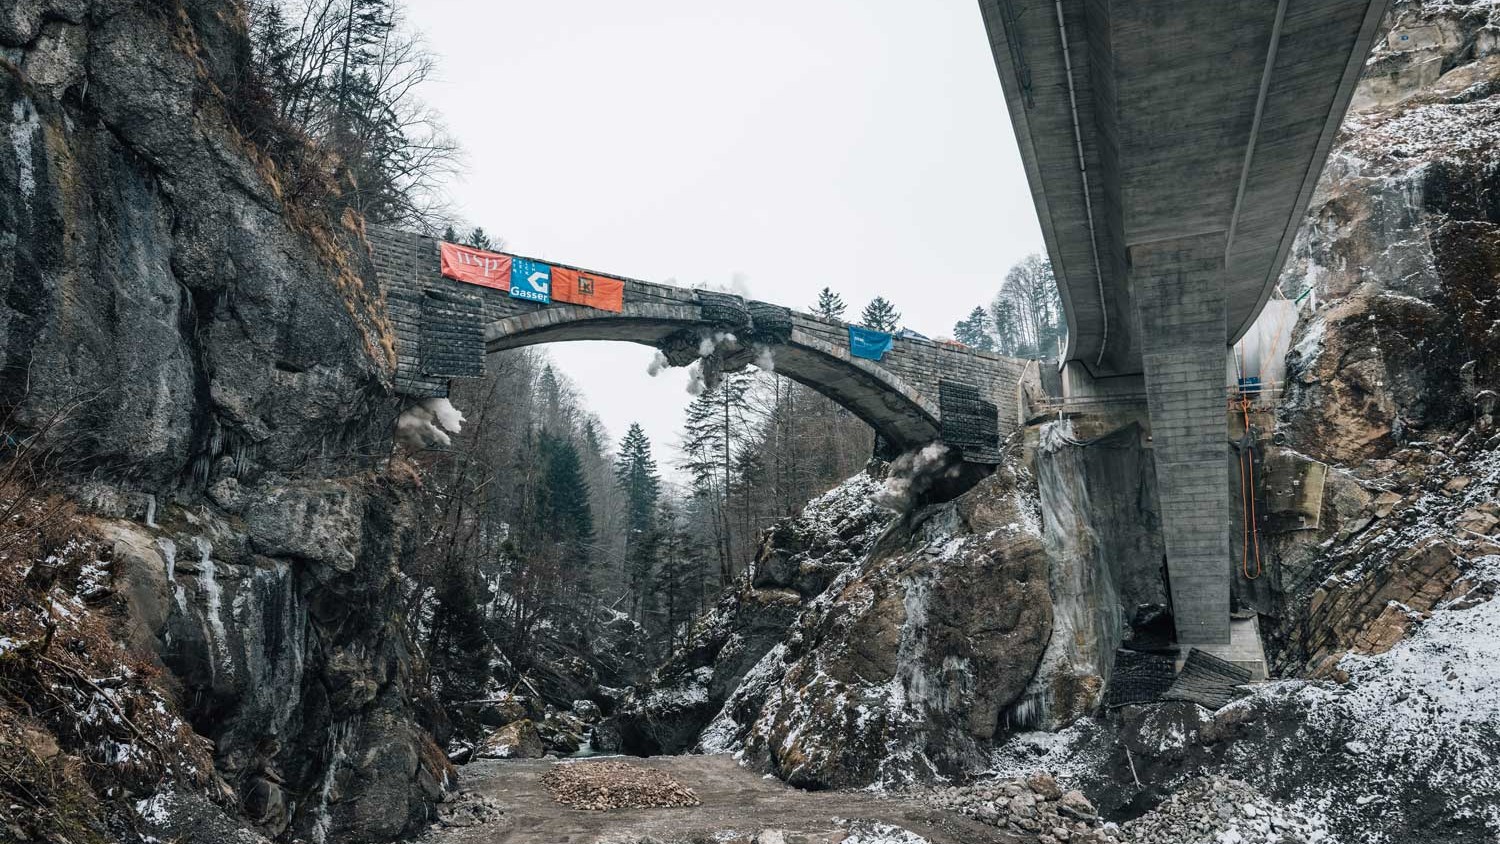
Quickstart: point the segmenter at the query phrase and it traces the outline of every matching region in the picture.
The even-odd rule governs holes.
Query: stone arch
[[[829,342],[794,324],[788,341],[773,346],[776,371],[828,397],[871,426],[886,442],[901,450],[919,447],[940,437],[939,413],[935,402],[877,362],[852,357],[846,348]],[[668,339],[684,330],[713,329],[702,317],[701,306],[683,301],[678,303],[627,303],[619,314],[580,306],[556,304],[530,312],[507,316],[487,324],[484,336],[487,353],[545,343],[575,341],[622,341],[660,348]]]

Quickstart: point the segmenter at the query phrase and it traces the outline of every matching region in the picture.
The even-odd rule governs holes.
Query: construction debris
[[[542,783],[557,803],[577,809],[602,810],[625,808],[662,808],[698,806],[700,801],[694,792],[663,771],[618,761],[560,763],[543,775]]]

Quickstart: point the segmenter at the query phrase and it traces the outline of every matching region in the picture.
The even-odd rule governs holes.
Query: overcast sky
[[[713,0],[571,0],[479,2],[415,0],[407,3],[411,21],[438,55],[440,78],[423,91],[467,152],[466,170],[450,190],[459,212],[523,254],[647,280],[724,285],[741,276],[752,297],[807,310],[824,284],[843,294],[853,316],[876,294],[894,301],[906,326],[933,337],[951,335],[953,323],[992,297],[1006,268],[1042,243],[976,0],[759,0],[753,4]],[[644,424],[664,462],[671,460],[688,397],[682,369],[649,378],[650,348],[620,343],[558,343],[547,348],[617,439],[632,420]]]

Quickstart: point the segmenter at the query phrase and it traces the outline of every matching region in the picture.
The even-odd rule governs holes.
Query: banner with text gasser
[[[546,304],[551,302],[552,269],[549,265],[528,259],[516,257],[512,260],[511,271],[510,296],[514,298]]]
[[[476,249],[448,242],[440,242],[440,268],[443,276],[460,281],[503,291],[511,290],[512,260],[511,256]]]
[[[850,352],[853,357],[875,360],[881,360],[885,354],[893,348],[894,338],[892,334],[858,326],[850,325],[848,328]]]
[[[551,278],[551,295],[553,301],[583,305],[602,310],[618,313],[623,311],[624,282],[620,279],[579,270],[553,267]]]

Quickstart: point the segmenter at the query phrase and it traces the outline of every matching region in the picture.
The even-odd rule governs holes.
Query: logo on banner
[[[440,245],[440,270],[442,275],[460,281],[504,291],[509,289],[512,272],[512,258],[507,255],[479,250],[443,241]]]
[[[513,298],[542,303],[551,303],[551,267],[542,263],[521,258],[516,258],[512,261],[510,293]]]

